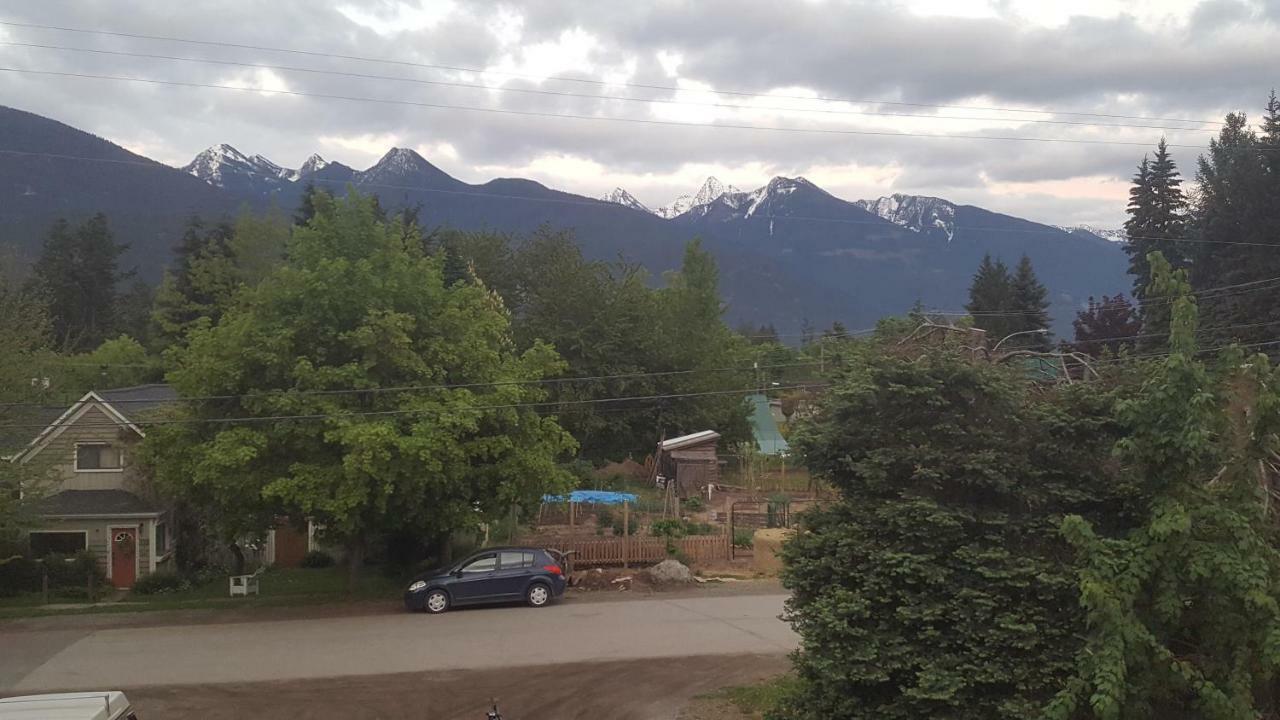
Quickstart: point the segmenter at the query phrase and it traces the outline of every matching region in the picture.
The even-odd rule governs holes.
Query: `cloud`
[[[187,0],[178,11],[143,0],[93,0],[75,4],[45,3],[7,9],[13,21],[231,42],[235,48],[0,26],[0,40],[270,65],[273,69],[103,55],[46,48],[0,46],[0,65],[49,71],[116,75],[248,88],[236,91],[0,72],[3,102],[49,116],[178,165],[205,147],[222,141],[294,166],[314,151],[359,168],[369,165],[392,144],[420,148],[443,169],[473,183],[498,175],[527,175],[553,186],[594,196],[622,184],[647,203],[660,204],[691,190],[709,173],[746,188],[762,184],[773,174],[805,175],[846,198],[899,192],[935,194],[1052,222],[1081,216],[1099,224],[1119,224],[1124,208],[1108,183],[1123,183],[1143,154],[1163,133],[1175,144],[1203,145],[1216,126],[1113,118],[1087,118],[1072,113],[1211,120],[1228,110],[1260,108],[1280,66],[1280,0],[1105,4],[1089,0],[1049,12],[1036,2],[971,3],[963,8],[920,0],[747,4],[724,0],[668,0],[652,3],[440,3],[356,0],[335,6],[303,0]],[[696,123],[679,126],[453,110],[275,94],[270,89],[527,113]],[[839,134],[846,131],[1110,140],[1135,144],[1123,146]],[[712,123],[836,131],[812,134],[708,127]],[[1026,122],[1032,119],[1153,126],[1102,127]],[[386,77],[349,77],[285,70],[280,65]],[[814,98],[958,105],[964,110]],[[1184,171],[1194,166],[1195,149],[1174,148]],[[509,89],[451,87],[408,80],[478,84]],[[915,118],[847,114],[862,111],[918,114]],[[1056,115],[1003,112],[1008,108],[1066,111]],[[284,53],[250,47],[303,49],[311,54]],[[707,91],[766,93],[767,97]]]

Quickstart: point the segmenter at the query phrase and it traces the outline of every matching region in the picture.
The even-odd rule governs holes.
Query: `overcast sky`
[[[181,166],[204,147],[225,142],[293,168],[314,152],[362,169],[393,146],[411,147],[454,176],[474,183],[501,176],[529,177],[564,190],[595,196],[621,185],[652,207],[694,190],[709,174],[748,190],[776,175],[801,175],[848,200],[899,192],[932,195],[1054,224],[1120,225],[1132,168],[1163,133],[1173,145],[1204,146],[1226,111],[1244,110],[1256,117],[1280,77],[1280,0],[1135,1],[871,0],[864,2],[706,0],[493,2],[252,0],[10,0],[0,6],[0,21],[238,44],[234,47],[0,25],[0,64],[3,68],[131,77],[225,87],[190,87],[0,71],[0,102],[61,120],[163,162]],[[263,89],[474,108],[469,110],[258,92]],[[1120,145],[978,139],[974,136],[1103,140]],[[1178,147],[1174,157],[1193,176],[1196,147]],[[77,52],[67,48],[167,56],[163,58]],[[892,132],[966,137],[891,137]],[[538,115],[483,112],[486,108]]]

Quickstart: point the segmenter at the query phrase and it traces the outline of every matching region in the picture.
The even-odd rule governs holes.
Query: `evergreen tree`
[[[1105,352],[1118,353],[1123,349],[1134,347],[1142,330],[1142,324],[1136,308],[1122,293],[1114,296],[1102,296],[1101,302],[1089,297],[1087,309],[1079,312],[1074,322],[1074,342],[1067,347],[1071,350],[1097,357]]]
[[[239,284],[232,256],[233,226],[228,222],[220,222],[208,227],[198,216],[190,220],[176,251],[176,260],[173,270],[166,273],[156,295],[153,317],[156,338],[163,348],[181,342],[192,326],[202,318],[217,322]]]
[[[135,278],[128,288],[118,299],[118,317],[117,330],[145,345],[148,341],[152,330],[151,319],[155,297],[155,290],[143,280]]]
[[[972,281],[969,291],[969,301],[964,308],[972,315],[975,327],[985,331],[989,341],[992,345],[1016,330],[1016,321],[1008,313],[1013,304],[1013,285],[1006,265],[1000,260],[993,261],[988,253],[983,259]]]
[[[1204,328],[1202,332],[1206,342],[1219,345],[1235,341],[1248,343],[1272,340],[1280,327],[1280,303],[1274,302],[1274,284],[1261,283],[1280,275],[1280,238],[1275,229],[1280,226],[1280,185],[1269,172],[1277,151],[1265,146],[1272,141],[1260,139],[1249,127],[1244,114],[1228,114],[1218,137],[1211,141],[1208,152],[1199,159],[1196,200],[1192,213],[1190,233],[1196,241],[1192,281],[1196,290],[1241,285],[1241,290],[1208,293],[1201,299]],[[1263,126],[1274,131],[1280,110],[1273,101]]]
[[[128,247],[115,242],[105,214],[99,213],[75,228],[62,219],[54,223],[47,236],[40,256],[33,269],[32,289],[48,301],[53,334],[56,344],[69,351],[80,351],[94,348],[115,332],[117,323],[118,283],[133,274],[119,271],[119,259]]]
[[[1047,331],[1051,321],[1047,311],[1049,304],[1047,289],[1040,283],[1029,258],[1024,254],[1020,259],[1011,282],[1012,289],[1011,318],[1014,328],[1012,332],[1030,333],[1012,338],[1004,347],[1024,347],[1041,351],[1049,350],[1051,337]]]
[[[317,194],[330,195],[327,191],[317,187],[313,182],[308,181],[305,187],[300,204],[293,217],[293,221],[295,225],[302,226],[309,224],[316,212],[316,198]]]
[[[1133,295],[1138,301],[1145,332],[1159,345],[1164,341],[1160,339],[1167,330],[1167,313],[1162,311],[1169,299],[1149,296],[1150,269],[1147,256],[1158,249],[1178,268],[1189,264],[1189,243],[1185,242],[1187,202],[1181,188],[1181,179],[1163,138],[1158,143],[1153,160],[1144,157],[1130,191],[1129,217],[1124,226],[1128,241],[1124,247],[1130,258],[1129,272],[1133,280]]]

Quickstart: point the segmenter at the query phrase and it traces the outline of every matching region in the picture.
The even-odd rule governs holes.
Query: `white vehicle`
[[[119,691],[63,693],[0,698],[0,720],[139,720],[125,695]]]

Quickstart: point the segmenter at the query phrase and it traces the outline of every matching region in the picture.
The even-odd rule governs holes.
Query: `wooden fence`
[[[573,552],[572,563],[575,568],[630,564],[653,564],[668,558],[668,539],[663,537],[620,537],[600,539],[542,538],[533,537],[520,540],[522,545],[546,547],[566,552]],[[731,547],[730,537],[726,534],[700,536],[689,536],[672,541],[673,546],[692,563],[703,563],[728,559]]]

